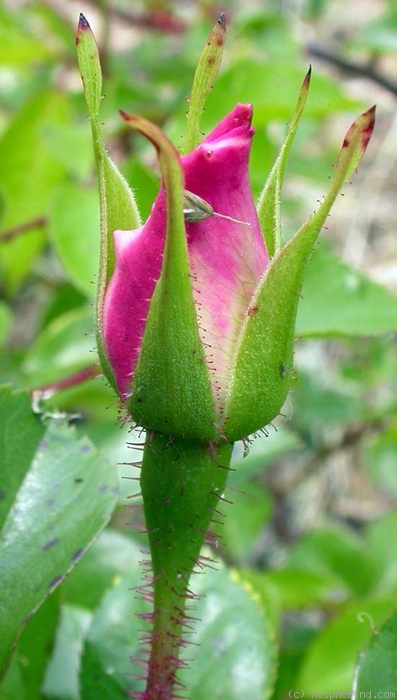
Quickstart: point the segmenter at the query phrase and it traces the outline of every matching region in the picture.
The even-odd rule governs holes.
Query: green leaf
[[[131,665],[131,658],[136,660],[139,654],[139,643],[141,623],[135,615],[148,611],[148,606],[137,595],[135,588],[141,584],[141,573],[138,557],[129,561],[130,569],[128,574],[118,579],[113,586],[105,595],[93,618],[92,623],[85,639],[80,672],[81,700],[96,700],[101,697],[111,700],[125,700],[127,690],[142,690],[142,683],[130,679],[136,671],[141,675],[142,669]]]
[[[107,528],[101,534],[99,538],[89,550],[75,569],[69,575],[62,586],[63,600],[69,604],[92,610],[97,607],[106,591],[113,587],[116,578],[129,572],[133,563],[141,559],[141,553],[137,544],[130,538],[114,530]]]
[[[3,429],[8,429],[1,442],[10,463],[11,443],[17,447],[20,441],[28,455],[32,460],[18,489],[11,483],[4,483],[5,493],[12,492],[12,503],[8,502],[7,514],[1,531],[0,548],[0,608],[2,620],[2,633],[0,641],[0,669],[4,671],[14,644],[28,615],[35,611],[43,601],[74,566],[110,517],[117,499],[117,484],[116,473],[102,455],[98,454],[87,439],[76,439],[74,430],[61,423],[50,423],[40,442],[33,447],[27,443],[25,434],[23,442],[17,438],[21,435],[21,427],[11,435],[7,423]]]
[[[307,374],[298,368],[298,380],[294,386],[293,397],[294,406],[297,407],[293,420],[295,430],[306,432],[308,425],[313,433],[338,425],[348,425],[368,416],[368,410],[362,400],[362,396],[340,391],[324,384],[324,376],[316,376],[314,372]]]
[[[6,343],[8,336],[10,330],[12,325],[12,316],[11,311],[5,303],[0,301],[0,347]]]
[[[172,144],[159,128],[145,119],[123,113],[124,120],[150,140],[157,150],[166,196],[167,224],[162,270],[151,301],[140,355],[134,374],[131,398],[128,407],[136,422],[146,428],[168,435],[182,436],[187,439],[209,442],[217,438],[215,409],[203,347],[199,335],[196,310],[193,297],[183,210],[184,182],[179,156]],[[195,400],[192,404],[192,391],[195,395]]]
[[[199,646],[188,646],[182,653],[182,658],[187,661],[187,668],[180,673],[180,680],[186,687],[186,694],[189,700],[219,699],[238,700],[246,696],[260,698],[270,695],[274,683],[276,654],[274,634],[259,598],[250,585],[236,574],[221,566],[219,571],[208,570],[192,578],[192,589],[200,596],[195,602],[194,618],[199,618],[194,624],[194,631],[190,640]],[[132,589],[141,583],[137,562],[132,562],[134,572],[121,578],[110,592],[106,594],[88,632],[81,666],[81,700],[96,700],[100,696],[110,700],[123,700],[127,688],[131,691],[142,690],[142,683],[131,679],[137,671],[140,676],[142,670],[137,658],[139,654],[138,639],[138,628],[144,627],[144,622],[134,623],[134,614],[147,612],[148,608],[136,595]],[[132,656],[133,665],[129,664]]]
[[[283,610],[290,610],[311,608],[321,605],[330,605],[335,598],[335,592],[340,593],[337,589],[333,580],[325,574],[319,574],[291,567],[280,569],[276,569],[268,572],[265,576],[266,580],[272,584],[277,592],[279,599],[279,603]]]
[[[256,540],[271,517],[273,509],[272,499],[268,493],[260,484],[252,483],[244,483],[244,492],[238,491],[229,494],[225,497],[233,504],[220,502],[218,506],[215,518],[216,522],[214,529],[219,536],[229,557],[241,564],[248,561],[255,545]]]
[[[397,498],[397,474],[396,470],[397,458],[397,426],[392,423],[389,429],[384,430],[370,439],[363,449],[363,458],[366,471],[369,475],[373,483],[391,498]],[[390,385],[391,391],[394,391]],[[386,538],[387,543],[390,540]]]
[[[88,308],[83,308],[67,312],[55,319],[45,328],[27,353],[23,365],[23,370],[27,378],[26,382],[30,388],[36,388],[57,381],[93,364],[96,360],[95,349],[95,340],[93,332],[93,325],[92,310]]]
[[[65,182],[58,191],[53,203],[50,214],[49,233],[58,256],[70,281],[87,296],[91,298],[95,292],[94,282],[99,268],[99,249],[100,245],[99,234],[100,227],[98,199],[96,191],[71,182]]]
[[[45,427],[32,411],[30,398],[26,393],[21,391],[13,392],[10,387],[0,387],[0,456],[2,485],[0,492],[0,529],[4,525],[7,515],[28,472],[32,461],[45,431]],[[16,440],[16,435],[24,435],[24,440]]]
[[[44,135],[45,127],[50,124],[66,121],[69,113],[66,98],[54,92],[42,92],[32,97],[17,115],[0,139],[0,161],[2,165],[0,177],[0,195],[4,197],[5,209],[0,228],[5,231],[47,215],[49,206],[54,190],[64,175],[64,168],[48,149]],[[4,283],[13,293],[29,271],[32,260],[43,244],[43,235],[37,226],[33,225],[28,232],[0,245],[0,266]]]
[[[209,36],[199,59],[194,78],[192,90],[189,102],[189,111],[188,111],[186,132],[183,143],[182,154],[185,154],[195,149],[199,142],[200,138],[200,118],[205,106],[206,100],[212,88],[220,67],[222,58],[226,32],[226,21],[223,12],[219,17]]]
[[[83,643],[92,619],[91,613],[83,608],[70,605],[62,605],[61,615],[56,635],[54,649],[47,668],[42,688],[44,697],[49,697],[53,700],[80,700],[79,673]]]
[[[60,613],[60,597],[58,588],[56,592],[47,598],[36,613],[28,619],[27,623],[18,641],[17,648],[0,689],[0,700],[3,700],[3,692],[7,700],[16,692],[16,700],[42,700],[41,690],[48,662],[51,654]],[[15,687],[16,678],[18,678],[18,688]]]
[[[93,156],[92,147],[87,137],[87,128],[86,124],[75,121],[74,123],[59,123],[49,124],[44,131],[45,140],[49,151],[61,162],[68,174],[80,181],[86,181],[91,177],[93,165]],[[99,225],[98,227],[98,239],[99,237]]]
[[[307,269],[302,291],[302,297],[297,316],[296,333],[303,336],[357,335],[368,336],[397,331],[397,297],[383,287],[339,260],[324,246],[320,246],[314,253]]]
[[[252,593],[265,612],[271,629],[274,631],[273,643],[275,644],[279,637],[280,619],[281,614],[280,597],[276,587],[264,572],[258,569],[249,569],[245,568],[238,571],[238,576],[240,583]]]
[[[272,421],[281,409],[289,389],[293,362],[293,341],[298,303],[306,266],[318,236],[341,187],[364,154],[374,123],[374,107],[358,117],[347,133],[342,146],[328,193],[316,213],[272,259],[251,304],[255,312],[247,316],[241,331],[241,337],[234,364],[233,381],[226,413],[226,435],[233,440],[240,439]]]
[[[367,648],[360,654],[354,677],[352,692],[354,698],[375,698],[394,697],[397,686],[397,612],[394,613],[379,631],[374,631],[373,635]]]
[[[0,691],[0,700],[29,700],[26,695],[20,666],[14,658],[12,660],[6,676],[1,682]]]
[[[115,260],[113,238],[114,231],[118,229],[127,230],[137,228],[141,222],[132,191],[123,177],[110,158],[106,150],[101,132],[99,118],[99,111],[102,94],[102,77],[98,51],[94,36],[87,21],[81,13],[77,31],[76,40],[78,59],[91,126],[93,143],[99,186],[101,229],[100,262],[97,296],[97,339],[98,351],[102,366],[110,383],[115,389],[115,383],[112,370],[108,362],[103,342],[103,304],[107,284],[113,272]]]
[[[41,38],[26,25],[19,13],[12,14],[2,7],[0,10],[0,65],[10,67],[10,65],[21,66],[26,70],[30,67],[31,63],[47,59],[53,56],[54,52],[50,42],[41,41]]]
[[[195,606],[194,616],[200,619],[190,640],[198,645],[194,650],[195,659],[186,670],[181,670],[180,679],[187,687],[187,694],[190,700],[204,700],[209,697],[213,700],[240,700],[245,697],[262,698],[270,696],[274,685],[276,668],[276,651],[273,632],[259,597],[252,586],[235,572],[230,572],[221,565],[218,571],[210,571],[204,575],[197,575],[192,577],[192,588],[200,597]],[[188,659],[193,655],[189,645],[181,657]]]
[[[136,156],[131,156],[123,162],[122,171],[127,180],[134,183],[134,191],[144,222],[149,216],[153,205],[159,190],[159,176]]]
[[[364,595],[368,593],[374,579],[374,571],[371,560],[367,556],[363,543],[346,529],[340,528],[322,527],[308,534],[291,548],[288,557],[289,564],[293,566],[313,573],[326,575],[336,583],[343,586],[346,590],[357,595]]]
[[[295,686],[308,697],[316,697],[316,693],[346,692],[350,690],[357,656],[365,643],[370,637],[373,626],[381,624],[394,609],[397,601],[393,599],[377,600],[366,602],[357,602],[348,609],[345,613],[328,624],[315,640],[308,650]]]
[[[376,572],[376,578],[377,590],[381,593],[391,594],[396,590],[397,584],[397,565],[395,551],[395,542],[397,538],[397,512],[393,511],[376,520],[368,526],[366,536],[367,545],[366,549],[368,558],[371,562]]]
[[[281,197],[285,171],[290,150],[296,131],[306,103],[310,83],[311,67],[306,75],[301,87],[294,113],[290,122],[286,139],[275,162],[261,195],[258,204],[258,216],[269,256],[273,257],[281,245]]]

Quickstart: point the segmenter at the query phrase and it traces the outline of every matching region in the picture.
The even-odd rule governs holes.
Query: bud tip
[[[367,117],[367,121],[365,125],[362,132],[362,141],[363,149],[365,150],[371,137],[374,128],[375,122],[376,105],[374,105],[363,115]]]
[[[86,18],[83,13],[80,13],[79,17],[78,28],[80,30],[85,31],[90,29],[90,26]]]

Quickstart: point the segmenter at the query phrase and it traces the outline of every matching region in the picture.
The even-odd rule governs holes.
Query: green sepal
[[[244,323],[236,355],[229,399],[226,410],[224,432],[228,439],[235,441],[254,432],[273,420],[279,412],[287,395],[291,380],[293,360],[293,342],[296,315],[305,269],[320,231],[341,188],[358,165],[364,153],[373,129],[375,112],[374,106],[357,119],[347,133],[342,146],[329,191],[320,207],[310,220],[303,225],[295,235],[273,258],[251,303],[250,311]]]
[[[206,100],[212,88],[220,67],[222,58],[226,32],[226,22],[224,14],[221,13],[208,38],[199,60],[195,74],[193,84],[191,95],[189,99],[189,109],[187,117],[187,123],[186,132],[182,146],[181,153],[184,154],[194,150],[200,141],[200,129],[199,124],[201,115],[204,109]]]
[[[123,118],[134,128],[150,140],[157,150],[166,196],[166,237],[161,275],[157,283],[150,305],[140,356],[135,370],[131,396],[128,407],[136,422],[146,428],[165,434],[202,442],[216,440],[217,435],[215,427],[216,417],[209,376],[202,344],[200,340],[190,274],[183,208],[184,179],[178,154],[175,148],[158,127],[143,118],[122,113]]]
[[[96,307],[96,325],[97,345],[100,362],[104,373],[115,390],[116,386],[113,373],[106,354],[103,341],[103,303],[108,282],[114,270],[115,258],[113,234],[116,229],[128,230],[136,228],[142,224],[132,190],[107,153],[100,128],[99,113],[102,96],[102,75],[97,45],[91,29],[84,15],[80,14],[76,37],[78,61],[91,125],[94,153],[99,186],[101,229],[100,260]],[[82,235],[84,235],[84,222],[82,222]]]
[[[287,135],[284,143],[269,175],[259,199],[257,208],[259,221],[264,237],[269,257],[272,258],[281,245],[281,196],[286,166],[291,146],[302,114],[306,103],[310,84],[311,71],[310,67],[302,83],[299,94],[294,113],[290,122]]]

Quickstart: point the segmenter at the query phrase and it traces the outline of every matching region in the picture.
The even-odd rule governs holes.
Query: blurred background
[[[117,116],[120,108],[155,120],[178,146],[184,130],[186,108],[197,59],[218,13],[225,11],[228,29],[223,65],[201,121],[205,133],[238,102],[253,102],[256,133],[251,162],[252,188],[258,196],[284,137],[304,75],[310,63],[313,71],[309,98],[290,157],[283,199],[283,231],[286,239],[305,221],[325,194],[343,136],[357,115],[377,103],[377,125],[365,159],[337,202],[308,269],[297,326],[296,369],[293,391],[269,435],[253,441],[249,455],[242,460],[242,448],[236,448],[236,469],[231,478],[234,506],[227,509],[220,552],[227,564],[243,571],[273,606],[281,646],[280,671],[274,694],[281,699],[293,683],[307,692],[349,688],[356,655],[371,631],[371,623],[356,632],[357,611],[367,610],[376,625],[397,606],[396,514],[397,484],[397,222],[396,203],[397,166],[397,0],[336,0],[232,1],[61,1],[2,0],[0,7],[0,381],[31,390],[56,383],[96,362],[93,316],[99,245],[99,211],[90,132],[75,52],[74,35],[80,11],[85,14],[97,38],[103,69],[103,129],[110,153],[134,189],[143,217],[147,216],[159,185],[155,153]],[[119,466],[122,495],[112,526],[129,539],[137,536],[125,521],[141,523],[140,509],[130,507],[132,467],[121,463],[134,461],[127,431],[117,426],[117,403],[100,377],[62,391],[38,410],[78,413],[77,429],[91,437]],[[59,697],[51,688],[44,697]]]

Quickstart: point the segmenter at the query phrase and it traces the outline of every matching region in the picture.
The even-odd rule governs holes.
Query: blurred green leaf
[[[257,538],[268,522],[272,514],[273,506],[271,497],[261,484],[251,483],[245,483],[242,491],[228,492],[226,497],[230,503],[219,503],[215,517],[216,523],[214,529],[221,539],[222,543],[225,547],[226,554],[241,565],[248,561]]]
[[[99,696],[111,700],[121,700],[125,697],[127,689],[133,690],[142,689],[142,684],[130,679],[137,669],[131,666],[131,660],[139,655],[139,630],[143,626],[134,615],[148,609],[138,597],[134,589],[142,583],[138,558],[129,561],[130,569],[129,574],[117,579],[113,587],[105,595],[94,616],[85,641],[80,671],[81,700],[96,700]]]
[[[259,474],[284,455],[290,451],[297,450],[302,447],[302,443],[297,435],[291,431],[284,429],[277,431],[271,429],[268,435],[263,435],[256,437],[249,446],[246,456],[244,456],[244,448],[242,443],[238,443],[235,447],[233,455],[232,468],[228,480],[228,486],[235,488],[245,484],[250,478]]]
[[[12,658],[4,680],[0,688],[0,700],[9,700],[15,696],[15,700],[42,700],[41,689],[48,661],[52,652],[56,630],[60,613],[60,598],[59,589],[46,599],[36,613],[28,619],[26,626],[23,630],[17,644],[17,648]]]
[[[366,336],[389,333],[397,330],[397,299],[386,289],[334,257],[325,247],[321,246],[316,249],[308,266],[302,291],[302,298],[298,311],[296,329],[297,334],[302,336],[362,335]]]
[[[35,95],[16,116],[0,139],[0,161],[2,165],[0,177],[0,193],[4,197],[5,211],[2,221],[2,230],[8,230],[16,226],[47,216],[49,203],[52,199],[54,190],[64,175],[64,168],[48,149],[44,135],[46,125],[67,121],[69,112],[67,96],[53,92],[45,91]],[[10,242],[0,244],[0,268],[4,283],[10,292],[14,292],[28,272],[33,258],[41,248],[44,241],[43,234],[33,225],[30,231],[20,235]]]
[[[4,345],[7,339],[9,332],[11,328],[12,320],[12,316],[11,311],[8,306],[4,303],[0,301],[0,346]]]
[[[34,388],[50,383],[73,374],[82,369],[95,363],[96,359],[95,348],[95,340],[93,336],[93,313],[91,308],[82,308],[65,313],[52,321],[42,332],[27,353],[23,364],[23,368],[28,386]]]
[[[330,604],[335,598],[335,593],[340,597],[341,591],[328,576],[324,574],[320,574],[291,567],[287,567],[266,572],[265,576],[274,587],[279,597],[279,602],[283,610],[303,609],[325,604]]]
[[[314,693],[348,692],[351,688],[354,669],[357,656],[365,643],[370,637],[373,625],[380,625],[396,606],[396,598],[393,599],[377,600],[365,602],[355,602],[340,616],[327,625],[314,641],[305,657],[297,682],[297,687],[309,697]]]
[[[122,166],[121,171],[133,189],[143,221],[147,220],[159,189],[160,184],[159,177],[139,160],[135,157],[130,157]]]
[[[366,547],[368,558],[372,561],[377,577],[377,588],[380,594],[385,593],[392,593],[396,590],[397,582],[397,561],[395,551],[395,543],[397,540],[397,512],[393,510],[368,525],[366,535],[367,542]]]
[[[277,645],[278,631],[280,624],[280,617],[281,613],[280,598],[276,586],[270,580],[265,572],[256,569],[252,569],[243,568],[238,571],[238,577],[240,582],[243,586],[247,586],[252,593],[266,612],[269,624],[274,633],[274,641]]]
[[[307,534],[291,548],[288,554],[288,561],[289,565],[317,574],[328,575],[336,584],[343,585],[347,591],[360,596],[365,595],[370,589],[374,579],[374,572],[371,560],[367,558],[364,543],[354,536],[347,528],[323,527]]]
[[[64,601],[69,604],[92,610],[97,607],[106,591],[114,586],[120,575],[127,574],[141,557],[141,553],[136,543],[130,538],[114,530],[108,528],[103,531],[98,539],[67,578],[62,587]]]
[[[375,436],[366,446],[364,453],[365,467],[373,483],[377,485],[384,493],[395,498],[397,497],[397,472],[396,468],[397,460],[397,426],[392,424],[390,428]]]
[[[30,30],[26,27],[23,18],[23,13],[14,13],[7,11],[4,7],[0,7],[0,65],[22,65],[26,67],[33,61],[47,59],[53,55],[52,47],[49,42],[42,41],[41,37],[36,35],[30,26]]]
[[[87,131],[87,123],[80,124],[75,121],[74,123],[64,122],[48,124],[43,132],[47,148],[53,157],[57,158],[64,167],[67,173],[81,181],[88,179],[92,172],[94,167],[92,147]],[[99,211],[99,196],[97,193],[98,206]]]
[[[352,392],[342,391],[339,387],[323,386],[325,371],[323,375],[312,370],[310,374],[298,369],[297,380],[293,387],[293,401],[297,409],[293,419],[294,425],[305,431],[308,427],[313,432],[324,426],[328,431],[330,426],[347,424],[357,421],[367,414],[368,410],[360,395],[356,395]],[[329,385],[333,380],[328,378]]]
[[[52,700],[80,700],[80,691],[78,677],[81,655],[84,639],[92,619],[91,613],[83,608],[70,605],[62,605],[60,622],[57,630],[53,654],[48,665],[42,688],[43,696]],[[103,700],[107,700],[106,695]]]
[[[66,181],[57,192],[51,208],[49,227],[49,234],[69,280],[82,292],[89,298],[93,298],[95,294],[95,287],[94,282],[98,272],[99,264],[100,225],[98,192],[96,188],[84,188],[79,184]]]
[[[71,283],[65,282],[56,287],[50,296],[49,303],[41,319],[40,329],[43,329],[62,315],[70,311],[81,309],[87,304],[87,296],[76,289]]]

